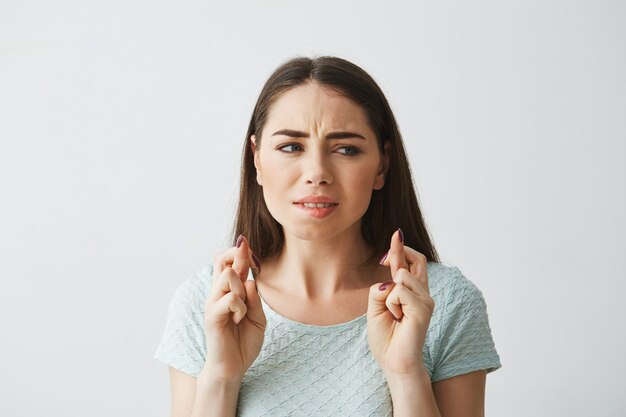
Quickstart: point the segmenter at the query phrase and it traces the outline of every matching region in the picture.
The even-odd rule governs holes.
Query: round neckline
[[[277,320],[294,326],[297,326],[312,330],[322,331],[327,330],[332,330],[344,327],[349,327],[367,318],[367,311],[366,313],[347,322],[339,323],[331,325],[322,326],[318,325],[302,323],[288,318],[275,311],[264,299],[259,292],[257,286],[257,292],[264,308],[264,311],[270,311]],[[429,282],[430,280],[430,270],[436,262],[429,262],[427,264],[427,269],[429,273]],[[249,279],[255,280],[252,270],[249,270],[248,280]]]
[[[355,318],[346,322],[329,325],[320,325],[308,324],[296,321],[288,318],[282,315],[276,311],[266,302],[257,289],[258,294],[262,304],[265,307],[280,321],[296,326],[307,328],[313,330],[321,331],[328,330],[334,330],[345,327],[349,327],[361,321],[367,317],[367,312],[362,315]]]

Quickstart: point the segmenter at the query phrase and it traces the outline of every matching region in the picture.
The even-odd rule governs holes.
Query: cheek
[[[262,176],[265,188],[267,185],[267,191],[271,193],[277,193],[279,189],[283,188],[290,183],[295,175],[294,169],[290,168],[271,159],[266,159],[263,164]]]
[[[262,161],[262,181],[263,183],[262,190],[266,205],[274,218],[278,217],[284,203],[292,196],[290,190],[294,182],[293,179],[294,176],[292,170],[285,169],[285,166],[280,166],[269,158]]]
[[[358,208],[362,211],[365,212],[369,205],[372,195],[375,176],[375,172],[370,173],[371,170],[365,169],[366,170],[361,170],[355,173],[350,182],[349,188],[345,191],[350,194],[350,199],[353,203],[353,207]],[[364,171],[368,173],[364,175]]]

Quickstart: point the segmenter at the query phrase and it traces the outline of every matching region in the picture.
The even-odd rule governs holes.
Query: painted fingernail
[[[404,242],[404,236],[402,230],[399,228],[398,228],[400,239],[403,244]]]
[[[252,258],[260,272],[261,266],[260,262],[257,256],[253,253],[252,254]]]
[[[388,255],[388,253],[387,251],[379,261],[379,264],[382,265],[383,265],[383,264],[386,259]]]
[[[237,239],[236,244],[236,246],[238,249],[243,241],[243,234],[240,234]]]
[[[385,281],[387,282],[383,282],[379,287],[380,292],[381,291],[385,291],[390,285],[394,283],[393,281]]]

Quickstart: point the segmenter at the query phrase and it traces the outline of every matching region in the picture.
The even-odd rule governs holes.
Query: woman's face
[[[310,82],[291,89],[282,94],[272,106],[258,148],[256,136],[251,137],[258,183],[262,186],[266,204],[272,216],[282,225],[285,232],[306,240],[327,240],[353,227],[360,231],[360,220],[368,208],[373,190],[382,188],[389,158],[381,156],[375,134],[368,124],[364,110],[351,100],[314,82]]]

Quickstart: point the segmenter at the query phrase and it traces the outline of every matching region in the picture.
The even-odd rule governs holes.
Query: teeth
[[[329,207],[334,205],[336,204],[328,203],[303,203],[304,207],[311,208],[322,208]]]

